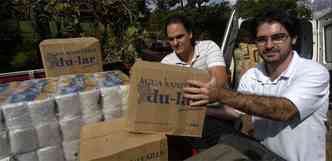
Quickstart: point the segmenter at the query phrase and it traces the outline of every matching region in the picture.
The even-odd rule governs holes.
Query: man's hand
[[[200,82],[202,81],[190,80],[188,81],[189,87],[186,87],[182,90],[184,90],[184,97],[191,99],[190,106],[203,106],[209,103],[209,102],[213,102],[217,100],[218,98],[218,91],[221,89],[218,89],[217,84],[217,80],[214,78],[212,78],[208,83]]]

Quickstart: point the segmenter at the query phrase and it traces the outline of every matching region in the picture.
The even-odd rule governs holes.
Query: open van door
[[[318,34],[319,39],[318,40],[320,45],[319,46],[319,50],[317,54],[319,54],[320,57],[319,62],[320,63],[327,67],[330,70],[332,70],[332,11],[331,9],[331,14],[326,16],[327,17],[322,17],[316,20],[319,30]]]
[[[250,29],[251,23],[253,19],[249,18],[244,19],[239,17],[236,7],[232,12],[225,31],[223,42],[221,48],[222,52],[224,53],[224,57],[226,64],[227,69],[229,69],[231,76],[232,87],[235,88],[237,87],[237,83],[244,72],[250,68],[254,67],[258,63],[262,62],[257,50],[255,43],[250,33]],[[319,36],[315,36],[317,32],[316,22],[308,19],[300,19],[298,28],[299,34],[294,48],[299,54],[301,56],[308,59],[312,59],[316,61],[319,59],[319,54],[315,54],[314,50],[314,46],[314,45],[318,46],[315,49],[319,48],[319,42],[316,42]],[[330,58],[332,66],[332,54]],[[329,32],[332,32],[330,26]]]
[[[231,15],[228,21],[225,32],[221,47],[221,50],[224,56],[224,58],[226,65],[226,69],[231,69],[227,71],[231,72],[228,74],[232,75],[230,76],[233,77],[233,70],[232,69],[234,68],[233,61],[233,49],[235,45],[238,32],[239,28],[239,24],[238,22],[239,18],[237,12],[238,11],[234,8],[231,13]],[[232,77],[231,80],[232,82]]]

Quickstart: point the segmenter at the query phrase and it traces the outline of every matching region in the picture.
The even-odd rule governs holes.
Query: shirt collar
[[[295,67],[298,62],[300,61],[300,57],[296,51],[294,50],[293,49],[293,54],[292,59],[286,70],[283,72],[281,74],[278,78],[273,81],[274,82],[276,82],[280,80],[281,79],[289,79],[295,71]],[[266,70],[264,62],[263,64],[261,64],[257,65],[258,73],[256,73],[256,75],[257,81],[262,82],[270,82],[270,76],[269,78],[266,74]]]
[[[192,61],[191,65],[187,63],[182,61],[175,52],[174,50],[173,52],[176,58],[176,65],[178,65],[190,67],[194,65],[194,64],[200,56],[200,54],[199,49],[197,43],[199,42],[196,42],[194,48],[194,53],[191,63]]]
[[[301,58],[295,50],[293,50],[293,57],[289,65],[288,64],[288,68],[281,74],[281,77],[290,78],[295,71],[295,67],[297,63],[298,65],[298,61],[299,62]]]

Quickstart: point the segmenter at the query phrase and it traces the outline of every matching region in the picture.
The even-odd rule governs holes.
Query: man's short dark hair
[[[182,15],[173,15],[169,17],[168,17],[165,24],[164,29],[165,35],[167,35],[167,26],[169,26],[171,24],[182,24],[187,32],[193,32],[192,23],[188,18]]]
[[[297,34],[296,25],[298,25],[298,19],[293,15],[291,13],[281,9],[277,8],[267,8],[259,15],[255,17],[253,23],[252,22],[252,27],[251,29],[254,37],[256,37],[258,27],[262,24],[265,23],[270,23],[277,22],[281,24],[288,32],[291,35],[289,36],[293,38],[298,35]]]
[[[190,33],[192,33],[192,37],[191,42],[194,47],[195,41],[195,36],[192,25],[193,24],[191,20],[190,20],[186,17],[184,15],[176,14],[177,15],[173,15],[167,18],[166,22],[164,26],[164,32],[167,37],[167,27],[171,24],[181,24],[183,25],[185,30]]]

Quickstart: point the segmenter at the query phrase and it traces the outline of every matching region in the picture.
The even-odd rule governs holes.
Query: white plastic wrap
[[[14,129],[29,128],[33,126],[32,123],[32,119],[26,103],[22,102],[18,103],[8,104],[6,104],[2,106],[3,108],[3,112],[5,119],[6,124],[9,130],[10,129]]]
[[[67,161],[79,161],[79,148],[80,142],[79,140],[76,140],[68,142],[63,142],[63,148],[65,159]]]
[[[60,127],[57,121],[53,121],[55,122],[45,122],[47,123],[37,125],[35,128],[37,132],[39,147],[42,147],[53,146],[61,144],[62,141],[60,131]]]
[[[122,97],[121,90],[120,86],[116,86],[112,87],[104,88],[101,89],[102,101],[102,112],[103,110],[105,120],[109,120],[107,121],[117,118],[122,117]]]
[[[114,75],[114,72],[110,71],[106,71],[108,72],[103,72],[95,73],[95,76],[98,82],[98,87],[101,88],[116,86],[120,85],[124,82],[121,79]]]
[[[128,103],[129,89],[129,85],[122,85],[120,86],[122,98],[122,112],[123,110],[125,114],[126,113],[128,109]]]
[[[14,157],[8,156],[10,157],[1,158],[0,156],[0,161],[17,161],[12,158]]]
[[[36,125],[42,124],[46,122],[52,122],[56,121],[55,108],[55,103],[54,99],[48,98],[47,99],[41,100],[32,101],[27,103],[31,116],[33,124]]]
[[[40,79],[39,84],[40,87],[41,85],[41,89],[40,92],[34,100],[42,100],[50,98],[54,96],[56,92],[58,77],[50,77],[48,78]]]
[[[124,113],[121,108],[117,109],[113,109],[107,110],[103,110],[104,118],[105,121],[109,121],[120,118],[124,116]]]
[[[80,138],[80,129],[82,125],[81,118],[80,116],[76,116],[78,117],[67,118],[69,119],[61,120],[59,121],[61,130],[62,132],[62,137],[64,142],[69,141],[76,140]]]
[[[7,99],[6,101],[8,104],[11,103],[17,103],[27,101],[33,101],[40,93],[42,87],[42,83],[40,83],[40,80],[36,79],[34,80],[27,80],[20,83],[19,84],[19,85],[10,95]]]
[[[100,111],[94,111],[96,112],[91,112],[85,115],[82,115],[82,123],[83,125],[92,123],[96,123],[102,121],[103,119],[103,113]]]
[[[29,152],[37,149],[38,145],[38,139],[36,130],[33,128],[26,128],[24,129],[18,129],[10,130],[9,133],[10,142],[11,146],[11,150],[12,154],[17,154]]]
[[[80,104],[81,111],[83,115],[93,112],[97,111],[101,111],[101,106],[99,102],[100,98],[100,91],[96,89],[87,91],[79,92]]]
[[[0,105],[1,105],[7,101],[10,96],[17,87],[22,82],[18,82],[19,81],[15,82],[5,83],[2,84],[1,82],[0,87]]]
[[[9,139],[7,131],[0,131],[0,159],[7,157],[10,153],[10,146]]]
[[[38,157],[40,161],[65,161],[64,157],[63,148],[62,150],[61,145],[57,146],[52,146],[39,149],[37,152]]]
[[[65,95],[60,95],[55,97],[57,105],[57,109],[59,118],[59,120],[63,120],[63,119],[72,117],[79,116],[81,115],[80,106],[79,96],[78,93],[73,93]]]
[[[15,156],[16,160],[19,161],[38,161],[38,158],[36,152],[28,152],[30,153],[19,154]]]

